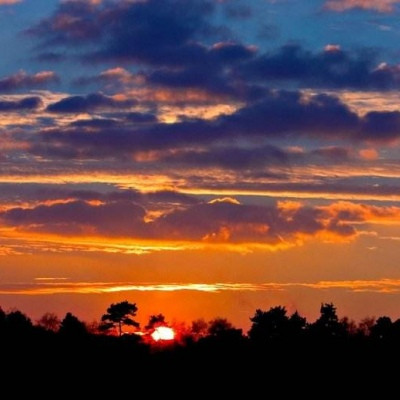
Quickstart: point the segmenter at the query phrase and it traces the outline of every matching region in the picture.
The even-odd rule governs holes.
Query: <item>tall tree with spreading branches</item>
[[[139,327],[139,323],[135,321],[132,317],[135,317],[138,309],[135,303],[130,303],[127,301],[117,303],[109,305],[111,306],[107,309],[107,313],[103,315],[101,319],[102,323],[99,328],[101,330],[106,331],[112,328],[117,328],[120,337],[122,334],[122,327],[125,325]]]

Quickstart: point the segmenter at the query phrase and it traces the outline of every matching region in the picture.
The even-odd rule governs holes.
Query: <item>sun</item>
[[[174,340],[175,336],[175,332],[172,328],[164,326],[158,326],[160,327],[156,327],[154,331],[151,335],[152,339],[156,341],[165,341]]]

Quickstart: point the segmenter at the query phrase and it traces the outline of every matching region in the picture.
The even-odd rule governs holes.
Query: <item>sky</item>
[[[340,314],[359,320],[367,316],[400,316],[400,267],[397,255],[400,238],[400,48],[400,0],[0,0],[0,276],[0,304],[4,309],[17,308],[38,319],[46,310],[62,315],[69,310],[86,321],[98,320],[110,303],[125,300],[137,303],[139,320],[145,322],[150,314],[164,313],[168,320],[189,322],[198,318],[224,317],[246,330],[256,309],[282,305],[313,320],[317,317],[321,302],[334,302]]]

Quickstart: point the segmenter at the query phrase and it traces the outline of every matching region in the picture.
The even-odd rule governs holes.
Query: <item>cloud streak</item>
[[[389,294],[395,294],[400,293],[400,279],[395,279],[384,278],[375,280],[354,280],[332,281],[304,282],[296,282],[284,283],[280,282],[260,283],[143,283],[121,282],[45,282],[10,284],[4,284],[0,285],[0,295],[44,295],[67,294],[97,294],[127,292],[173,292],[186,291],[211,293],[232,292],[261,292],[284,291],[292,289],[333,290],[343,290],[351,292],[367,292]]]

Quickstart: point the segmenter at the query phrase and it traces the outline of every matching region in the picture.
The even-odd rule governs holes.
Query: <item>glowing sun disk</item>
[[[151,335],[153,339],[153,340],[158,341],[163,340],[167,341],[168,340],[173,340],[175,336],[175,332],[172,328],[163,326],[158,326],[160,327],[155,328],[154,332]]]

